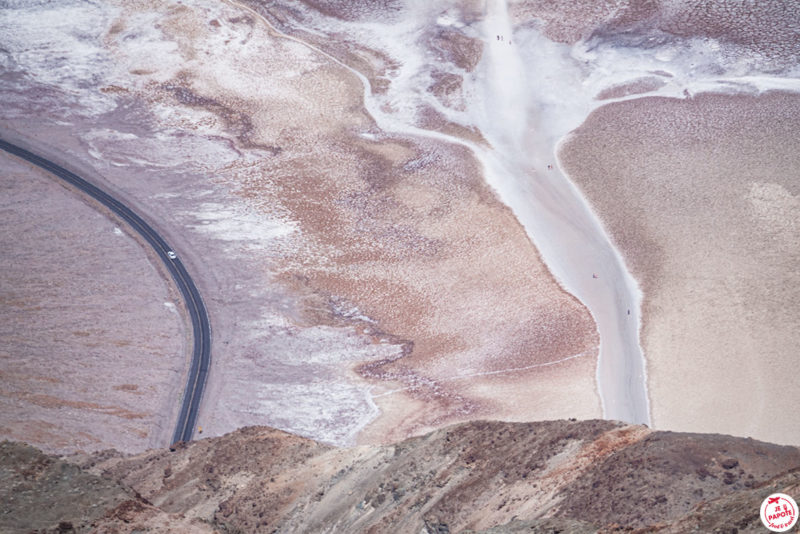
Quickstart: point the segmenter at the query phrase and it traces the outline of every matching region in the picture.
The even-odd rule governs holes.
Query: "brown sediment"
[[[383,18],[391,16],[392,12],[400,12],[402,5],[398,0],[358,0],[354,1],[350,0],[302,0],[302,3],[306,4],[313,9],[327,16],[338,18],[345,20],[360,20],[380,17]]]
[[[388,389],[401,388],[391,399],[401,404],[403,396],[426,400],[424,413],[397,413],[398,420],[375,422],[394,437],[469,417],[498,415],[498,402],[505,417],[522,418],[544,413],[555,414],[567,409],[560,399],[548,397],[549,406],[536,405],[549,373],[525,372],[526,388],[519,388],[516,410],[504,400],[508,383],[517,381],[513,373],[488,385],[481,377],[452,381],[453,370],[469,368],[474,375],[541,364],[589,351],[581,370],[572,379],[582,406],[573,408],[582,414],[596,410],[592,384],[596,343],[592,323],[581,306],[557,287],[512,214],[497,201],[481,181],[476,162],[462,149],[431,145],[426,149],[410,144],[403,151],[415,150],[401,159],[388,159],[367,144],[361,149],[347,180],[312,180],[299,180],[281,198],[303,229],[324,250],[332,251],[325,257],[299,257],[285,267],[291,273],[293,263],[303,261],[303,278],[311,287],[356,303],[362,312],[377,323],[379,329],[407,341],[408,350],[402,357],[360,365],[361,376]],[[472,388],[471,381],[483,382],[485,386]]]
[[[800,21],[800,15],[795,5],[788,3],[761,1],[745,3],[709,3],[698,0],[694,0],[677,10],[667,10],[662,15],[661,27],[666,31],[682,37],[707,37],[748,47],[773,61],[797,62],[797,28]]]
[[[458,68],[470,73],[478,64],[482,56],[484,45],[483,41],[479,39],[465,35],[457,29],[448,27],[440,28],[429,39],[430,45],[433,49],[443,54],[446,59]]]
[[[795,132],[800,121],[800,95],[774,92],[759,96],[701,95],[689,100],[647,98],[604,106],[592,114],[564,145],[560,157],[566,169],[599,213],[644,291],[642,343],[647,359],[653,420],[656,427],[747,435],[783,443],[800,443],[800,420],[783,420],[776,425],[773,407],[797,402],[800,382],[796,373],[785,372],[794,364],[800,337],[800,292],[798,224],[800,205],[796,168],[800,168],[800,146]]]
[[[657,77],[644,77],[627,83],[610,87],[599,92],[595,97],[596,100],[614,99],[632,95],[650,92],[658,89],[664,86],[666,82],[662,79]]]
[[[196,107],[213,113],[219,117],[223,122],[227,131],[232,133],[240,146],[244,148],[252,148],[265,150],[274,155],[281,151],[280,146],[271,146],[260,144],[254,140],[255,128],[249,114],[238,110],[243,107],[234,102],[222,102],[214,98],[199,95],[189,87],[191,82],[181,75],[176,81],[160,85],[159,89],[171,94],[179,104],[189,107]]]
[[[464,106],[462,91],[463,77],[457,74],[440,71],[435,71],[431,73],[432,84],[428,87],[428,91],[435,95],[440,102],[444,105],[454,109],[463,110]]]
[[[619,2],[612,0],[582,0],[578,1],[564,0],[529,0],[513,3],[508,7],[515,24],[531,24],[537,19],[544,23],[543,30],[545,36],[554,41],[571,44],[589,36],[599,24],[613,17],[620,10]]]
[[[439,112],[429,107],[427,107],[419,113],[419,125],[427,130],[436,131],[455,137],[466,140],[481,146],[488,146],[488,143],[480,130],[472,126],[464,126],[448,120]]]

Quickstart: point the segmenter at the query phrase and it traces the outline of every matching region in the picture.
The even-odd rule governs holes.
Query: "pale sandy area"
[[[52,452],[114,448],[128,452],[166,444],[170,438],[187,355],[184,322],[179,312],[180,302],[153,262],[157,261],[116,222],[42,171],[0,151],[0,329],[0,439],[22,440]]]
[[[609,105],[594,112],[563,147],[560,160],[597,210],[644,290],[642,345],[647,357],[653,423],[657,428],[725,433],[790,444],[800,444],[800,419],[789,415],[798,403],[800,376],[795,371],[800,335],[800,233],[800,183],[797,176],[800,160],[797,130],[800,123],[800,96],[771,92],[760,97],[746,96],[701,95],[689,100],[649,98]]]

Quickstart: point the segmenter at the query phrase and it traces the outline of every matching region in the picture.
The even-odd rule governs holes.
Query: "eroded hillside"
[[[0,528],[10,532],[51,531],[69,523],[76,531],[125,532],[293,532],[594,532],[598,529],[679,532],[699,526],[705,532],[708,525],[759,531],[758,506],[772,491],[796,492],[800,485],[800,449],[721,435],[669,433],[607,421],[553,421],[536,423],[475,422],[452,426],[392,445],[338,449],[266,427],[251,427],[220,437],[179,445],[174,451],[155,450],[132,457],[110,451],[64,460],[43,455],[29,446],[4,442],[1,470],[5,481]],[[102,487],[103,500],[91,498],[92,492]],[[30,512],[48,509],[48,515]],[[51,483],[58,473],[61,482]]]

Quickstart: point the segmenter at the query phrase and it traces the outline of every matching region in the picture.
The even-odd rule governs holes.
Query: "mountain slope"
[[[42,454],[27,446],[4,442],[2,473],[15,472],[17,481],[36,464],[49,463],[69,475],[57,486],[46,477],[38,480],[44,487],[24,503],[7,500],[0,524],[2,532],[28,532],[32,529],[58,529],[58,521],[68,521],[80,532],[92,526],[102,532],[160,532],[172,530],[203,532],[555,532],[585,532],[622,527],[627,530],[678,532],[693,529],[760,527],[757,510],[763,497],[776,490],[796,491],[800,482],[800,449],[727,436],[662,432],[606,421],[554,421],[534,423],[473,422],[453,426],[392,445],[338,449],[266,427],[249,427],[224,436],[180,445],[175,451],[155,450],[132,457],[109,452],[60,460]],[[83,506],[75,499],[97,483],[109,488],[95,506]],[[30,511],[36,507],[53,511],[52,516],[33,518]]]

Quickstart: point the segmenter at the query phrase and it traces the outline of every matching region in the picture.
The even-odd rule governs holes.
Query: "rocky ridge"
[[[20,443],[2,442],[0,532],[429,532],[690,532],[761,532],[758,509],[763,498],[776,491],[796,494],[800,486],[800,449],[722,435],[662,432],[615,422],[594,420],[527,423],[475,422],[456,425],[391,445],[341,449],[265,427],[249,427],[221,436],[127,457],[114,451],[57,458]]]

